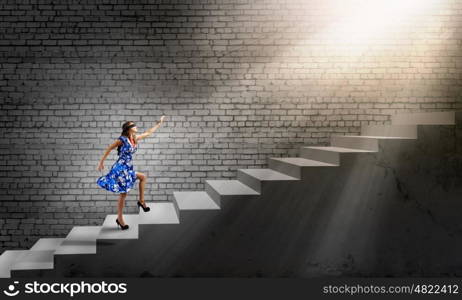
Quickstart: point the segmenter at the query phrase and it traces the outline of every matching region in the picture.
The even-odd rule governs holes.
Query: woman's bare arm
[[[121,145],[122,145],[122,141],[118,139],[116,141],[107,147],[104,154],[99,163],[98,169],[100,172],[103,168],[103,163],[106,158],[113,149]]]
[[[163,121],[165,117],[166,116],[162,116],[159,123],[153,127],[147,130],[147,131],[140,135],[137,135],[136,138],[137,141],[147,137],[152,134],[161,126],[164,121]]]

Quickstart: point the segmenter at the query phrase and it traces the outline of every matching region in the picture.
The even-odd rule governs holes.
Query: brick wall
[[[389,16],[383,18],[376,13],[384,9],[359,0],[297,1],[286,0],[250,1],[233,0],[177,1],[119,1],[96,0],[76,1],[25,0],[19,1],[4,0],[0,6],[0,122],[1,126],[0,163],[0,249],[28,248],[40,237],[65,236],[72,226],[101,224],[107,214],[116,212],[117,195],[98,188],[95,182],[100,173],[96,168],[105,148],[120,135],[122,123],[127,120],[135,121],[141,131],[148,129],[163,114],[168,116],[166,124],[151,137],[143,141],[134,158],[135,169],[148,175],[146,201],[171,200],[173,190],[202,190],[206,179],[235,178],[237,168],[266,167],[267,157],[294,155],[300,145],[328,144],[330,134],[359,133],[361,124],[389,122],[391,114],[412,111],[461,109],[462,40],[462,3],[456,0],[420,1],[402,16],[399,7],[387,6]],[[137,188],[128,195],[126,213],[136,212]],[[117,156],[113,151],[105,162],[106,172]]]

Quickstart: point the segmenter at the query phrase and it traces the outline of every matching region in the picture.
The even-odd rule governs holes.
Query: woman
[[[101,172],[104,168],[103,162],[109,154],[111,150],[117,147],[119,159],[113,165],[109,173],[98,178],[97,183],[99,186],[109,191],[120,194],[118,201],[118,215],[116,222],[122,230],[130,228],[124,223],[122,212],[127,194],[132,188],[139,178],[139,195],[140,199],[137,203],[138,207],[142,207],[144,212],[151,210],[146,205],[144,199],[144,188],[147,178],[145,174],[133,171],[132,156],[138,148],[138,141],[152,134],[163,124],[165,116],[162,116],[155,126],[151,128],[141,135],[136,135],[137,128],[134,122],[128,121],[123,124],[121,136],[113,143],[109,145],[99,163],[97,170]]]

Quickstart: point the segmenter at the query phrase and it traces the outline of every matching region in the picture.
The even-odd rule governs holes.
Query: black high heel
[[[144,207],[138,200],[137,204],[138,208],[141,207],[142,207],[144,212],[146,212],[150,211],[150,208],[148,207]]]
[[[125,230],[129,228],[129,225],[125,224],[127,225],[121,225],[121,224],[118,219],[117,217],[116,222],[119,226],[120,226],[122,230]]]

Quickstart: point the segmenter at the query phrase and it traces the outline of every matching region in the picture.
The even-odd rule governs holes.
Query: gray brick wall
[[[116,195],[96,187],[97,164],[107,145],[119,136],[123,121],[134,120],[141,131],[147,129],[163,114],[169,116],[165,126],[141,144],[134,158],[135,169],[148,175],[146,201],[170,201],[174,190],[203,190],[205,179],[234,178],[238,168],[265,167],[268,157],[294,155],[300,145],[328,144],[330,134],[359,133],[361,124],[388,124],[391,113],[461,108],[462,41],[462,1],[441,0],[432,7],[417,6],[398,23],[385,25],[385,33],[369,32],[369,26],[356,27],[341,1],[280,1],[207,0],[203,1],[125,1],[89,0],[83,1],[5,0],[0,3],[0,122],[1,126],[0,163],[0,249],[28,248],[41,236],[64,236],[75,225],[100,225],[106,214],[116,213]],[[137,188],[128,195],[125,213],[136,212]],[[117,157],[114,151],[105,162],[106,172]],[[351,8],[362,8],[364,1],[350,1]]]

